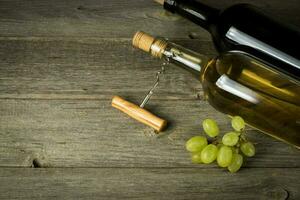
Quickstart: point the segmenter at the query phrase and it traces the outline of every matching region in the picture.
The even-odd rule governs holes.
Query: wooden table
[[[167,13],[157,4],[149,0],[89,0],[85,1],[39,0],[34,1],[0,0],[0,183],[0,199],[122,199],[126,198],[147,199],[300,199],[300,161],[299,150],[284,144],[249,128],[249,137],[257,143],[257,156],[248,160],[239,173],[231,174],[215,165],[198,165],[192,164],[184,147],[185,141],[192,136],[202,134],[201,121],[208,117],[216,119],[223,131],[231,130],[229,119],[224,115],[217,112],[202,99],[202,89],[198,81],[184,71],[173,66],[167,67],[166,75],[147,107],[156,114],[167,119],[171,123],[167,131],[158,136],[151,136],[152,130],[133,120],[110,106],[111,96],[120,95],[133,102],[139,103],[153,83],[156,71],[160,69],[161,62],[131,47],[131,38],[138,29],[156,35],[163,36],[196,50],[211,55],[215,53],[209,34],[197,26],[179,17]],[[300,9],[299,0],[280,1],[276,0],[249,0],[244,2],[251,2],[276,15],[283,20],[300,26]],[[205,2],[218,8],[223,8],[241,0],[214,1],[207,0]]]

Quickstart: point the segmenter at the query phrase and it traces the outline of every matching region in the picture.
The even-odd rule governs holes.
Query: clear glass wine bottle
[[[133,39],[133,45],[149,53],[153,56],[159,58],[164,58],[178,66],[185,68],[194,74],[197,79],[202,83],[205,99],[217,110],[230,116],[238,115],[244,118],[247,124],[271,136],[300,148],[300,83],[296,80],[271,68],[259,60],[243,52],[234,51],[223,53],[214,58],[209,58],[203,55],[187,49],[179,45],[167,41],[163,39],[157,39],[143,32],[137,32]]]

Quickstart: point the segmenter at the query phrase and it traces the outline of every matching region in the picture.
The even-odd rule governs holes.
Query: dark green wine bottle
[[[219,52],[223,52],[233,50],[242,51],[248,53],[265,61],[271,66],[282,72],[287,74],[297,79],[300,79],[300,31],[295,27],[283,23],[268,16],[262,11],[254,6],[246,4],[240,4],[234,5],[222,11],[210,7],[198,1],[192,0],[165,0],[159,2],[163,3],[164,8],[169,11],[176,13],[190,20],[204,28],[210,32],[216,48]]]

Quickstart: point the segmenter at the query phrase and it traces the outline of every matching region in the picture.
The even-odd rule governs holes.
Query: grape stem
[[[217,145],[221,143],[222,143],[220,139],[216,137],[214,138],[213,139],[211,143],[212,144]]]

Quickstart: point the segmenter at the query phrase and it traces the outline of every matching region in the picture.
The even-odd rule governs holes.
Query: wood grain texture
[[[164,11],[160,5],[151,0],[142,0],[138,1],[134,0],[69,0],[51,0],[53,1],[43,0],[37,1],[31,0],[27,1],[13,0],[2,0],[0,3],[0,36],[34,36],[51,37],[55,36],[76,37],[95,37],[114,38],[118,37],[129,38],[138,30],[142,30],[155,35],[166,35],[171,38],[187,38],[188,34],[193,33],[203,38],[210,39],[210,36],[202,29],[188,21],[182,18]],[[223,1],[205,0],[204,2],[218,8],[226,8],[234,3],[247,2],[256,5],[276,16],[280,19],[291,23],[300,26],[299,5],[299,0],[282,1],[276,0],[231,0]]]
[[[139,169],[117,168],[95,169],[12,169],[0,168],[0,199],[16,199],[223,199],[270,199],[274,200],[291,199],[300,199],[300,193],[298,189],[300,186],[298,176],[300,172],[299,169],[290,170],[274,169],[243,169],[237,174],[231,174],[219,169],[153,169],[149,168]]]
[[[39,162],[42,167],[190,167],[195,165],[191,164],[189,156],[184,146],[186,140],[195,135],[203,134],[200,122],[204,119],[210,117],[216,119],[220,125],[220,129],[225,132],[231,130],[229,119],[224,115],[215,111],[205,101],[189,100],[151,100],[147,106],[150,111],[168,120],[170,125],[166,132],[161,133],[158,137],[150,136],[154,133],[152,129],[134,120],[115,109],[111,107],[111,99],[105,100],[41,100],[1,99],[0,104],[0,144],[0,166],[23,167],[30,167],[35,159]],[[253,141],[258,143],[256,156],[248,160],[246,167],[299,167],[300,163],[299,150],[282,143],[255,131],[249,131],[249,136]],[[217,167],[214,165],[203,165],[197,167]]]
[[[130,39],[101,39],[91,38],[87,39],[41,38],[26,39],[12,38],[7,38],[0,41],[0,97],[5,98],[13,97],[20,98],[30,98],[30,94],[37,97],[38,94],[44,94],[44,98],[54,95],[60,95],[66,98],[72,98],[72,95],[90,95],[96,98],[110,98],[114,95],[118,95],[126,97],[129,94],[138,93],[140,102],[153,84],[156,78],[156,72],[161,68],[161,62],[157,59],[152,58],[147,54],[132,47]],[[171,66],[166,68],[166,73],[161,85],[156,92],[153,98],[169,96],[171,98],[193,98],[202,91],[198,80],[194,79],[189,73],[177,67]],[[174,40],[177,42],[196,50],[206,52],[210,55],[214,54],[213,47],[211,43],[207,41],[197,40]]]
[[[0,0],[0,181],[0,199],[175,199],[300,199],[299,189],[300,163],[299,150],[284,144],[249,128],[248,133],[250,139],[257,143],[257,155],[246,162],[243,169],[238,174],[230,174],[214,165],[198,165],[192,164],[184,147],[185,141],[192,136],[202,134],[200,122],[207,117],[216,119],[224,132],[231,130],[229,120],[225,115],[217,112],[202,99],[202,89],[198,81],[187,72],[172,66],[168,67],[165,76],[146,108],[171,122],[167,130],[158,136],[153,136],[153,130],[125,116],[110,106],[112,95],[119,95],[138,104],[152,85],[161,63],[138,50],[134,50],[131,45],[131,38],[136,31],[141,30],[157,35],[167,37],[178,43],[211,56],[216,55],[209,34],[194,24],[182,18],[164,11],[161,6],[151,0],[38,0]],[[203,0],[203,2],[218,8],[226,8],[234,3],[247,2],[256,5],[290,23],[300,26],[300,9],[298,0],[281,1],[277,0],[231,0],[223,1]]]

